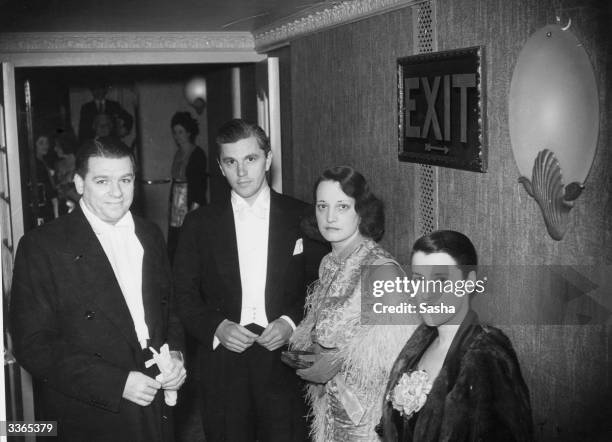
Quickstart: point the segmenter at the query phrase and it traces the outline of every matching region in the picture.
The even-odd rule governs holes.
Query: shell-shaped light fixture
[[[583,187],[580,183],[574,182],[567,186],[564,186],[559,164],[553,152],[546,149],[538,154],[534,163],[531,181],[523,176],[519,178],[519,182],[523,184],[528,194],[534,198],[539,205],[543,213],[547,229],[551,237],[556,240],[561,240],[567,229],[566,217],[573,205],[572,201],[578,197],[582,191]]]
[[[582,190],[595,156],[599,129],[599,96],[594,73],[588,56],[581,44],[567,27],[563,28],[559,24],[545,26],[534,33],[528,40],[519,54],[511,82],[509,101],[509,124],[513,153],[521,176],[519,180],[530,194],[540,205],[548,231],[554,239],[561,240],[566,232],[572,200],[576,199]]]

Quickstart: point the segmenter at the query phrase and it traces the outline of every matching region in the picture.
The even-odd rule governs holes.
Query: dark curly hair
[[[197,120],[191,116],[190,112],[176,112],[173,116],[171,120],[170,128],[173,129],[175,125],[179,125],[183,127],[189,134],[190,141],[193,143],[195,139],[199,133],[199,125]]]
[[[355,199],[355,209],[360,218],[359,230],[361,234],[378,242],[383,237],[385,220],[383,202],[372,193],[363,175],[358,172],[350,166],[337,166],[325,170],[317,179],[313,189],[313,193],[314,201],[316,201],[316,194],[319,184],[324,181],[331,181],[338,182],[342,190],[346,195]],[[315,212],[313,207],[311,215],[306,218],[302,224],[302,228],[307,235],[313,238],[321,240],[322,236],[318,230]]]
[[[411,258],[417,252],[422,252],[426,254],[437,253],[442,252],[447,254],[455,260],[465,276],[470,272],[476,270],[478,262],[477,252],[471,240],[465,235],[459,232],[450,230],[439,230],[423,236],[414,243],[411,254]]]

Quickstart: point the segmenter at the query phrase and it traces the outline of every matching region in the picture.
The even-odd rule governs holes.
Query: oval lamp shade
[[[597,145],[599,122],[599,98],[595,77],[588,56],[575,36],[568,30],[563,31],[559,25],[547,25],[531,36],[521,51],[512,77],[509,102],[509,124],[512,147],[519,171],[523,176],[530,177],[536,156],[543,148],[552,151],[559,162],[565,184],[575,182],[584,183],[592,163]]]
[[[548,230],[554,239],[560,240],[565,233],[568,213],[572,206],[571,201],[579,196],[592,164],[597,146],[599,127],[599,98],[595,76],[587,54],[578,40],[569,30],[564,30],[558,25],[547,25],[536,32],[529,38],[519,55],[511,82],[509,101],[509,128],[514,157],[521,175],[520,179],[529,194],[534,197],[542,209]]]

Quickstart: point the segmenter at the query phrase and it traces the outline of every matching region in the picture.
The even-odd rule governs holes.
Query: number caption
[[[20,435],[25,436],[29,435],[38,436],[57,436],[57,421],[35,421],[31,422],[23,421],[0,421],[0,436],[18,436]]]

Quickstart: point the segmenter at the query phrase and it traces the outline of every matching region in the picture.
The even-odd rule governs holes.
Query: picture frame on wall
[[[397,59],[398,99],[398,159],[402,161],[440,166],[483,173],[487,171],[486,118],[486,105],[484,67],[484,46],[473,47],[404,57]]]

